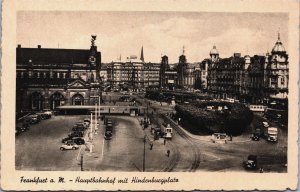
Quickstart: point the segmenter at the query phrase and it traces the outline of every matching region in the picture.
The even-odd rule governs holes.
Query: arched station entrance
[[[80,94],[75,94],[72,98],[72,105],[84,105],[84,97]]]
[[[65,101],[65,97],[60,93],[58,92],[56,92],[50,96],[50,109],[53,110],[57,108],[59,106],[63,105]]]

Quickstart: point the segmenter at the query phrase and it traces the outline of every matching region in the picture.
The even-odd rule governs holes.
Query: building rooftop
[[[88,64],[90,54],[90,50],[88,49],[73,49],[41,48],[40,46],[37,48],[23,48],[19,46],[16,49],[16,56],[17,64],[22,64],[29,63],[29,59],[34,64],[84,64]],[[99,63],[100,60],[100,52],[97,52],[97,58],[96,58]]]
[[[280,33],[278,33],[278,39],[274,46],[272,50],[272,52],[285,52],[285,49],[280,39]]]

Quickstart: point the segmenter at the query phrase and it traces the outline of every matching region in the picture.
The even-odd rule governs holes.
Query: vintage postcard
[[[84,1],[4,0],[2,8],[1,131],[1,190],[8,190],[143,190],[269,190],[296,189],[298,184],[298,134],[299,28],[299,1],[215,0],[167,0],[163,1],[123,0],[112,1],[104,0]]]

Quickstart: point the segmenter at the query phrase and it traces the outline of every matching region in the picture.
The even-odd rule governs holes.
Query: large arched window
[[[58,92],[56,92],[50,96],[50,107],[52,110],[57,108],[59,106],[63,105],[65,101],[65,97],[60,93]]]
[[[84,105],[84,97],[80,94],[79,93],[75,94],[72,98],[72,105]]]

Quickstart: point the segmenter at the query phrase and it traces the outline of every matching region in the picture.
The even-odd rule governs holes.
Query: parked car
[[[17,126],[16,129],[16,135],[20,135],[19,134],[28,130],[29,130],[29,126],[23,125],[21,126]]]
[[[73,125],[72,131],[85,131],[85,127],[75,125],[74,127]]]
[[[16,135],[18,135],[26,130],[22,129],[22,127],[16,127],[15,132]]]
[[[79,127],[87,128],[89,126],[86,126],[86,123],[82,122],[78,122],[75,124],[78,128]]]
[[[52,111],[45,111],[44,114],[46,114],[48,117],[49,118],[53,117],[52,116]]]
[[[84,136],[83,132],[77,131],[75,132],[73,132],[67,136],[71,137],[83,137]]]
[[[74,143],[78,145],[80,145],[85,144],[85,140],[79,137],[75,137],[71,138],[69,137],[67,138],[66,138],[61,141],[64,141],[62,142],[66,144],[69,143]]]
[[[88,127],[90,124],[90,119],[89,118],[85,118],[84,121],[85,126]]]
[[[50,111],[46,111],[37,113],[35,113],[41,117],[41,119],[48,119],[52,117],[52,112]]]
[[[35,114],[39,116],[41,116],[39,117],[43,120],[48,119],[48,115],[47,115],[42,112],[38,113]]]
[[[61,151],[66,150],[75,150],[79,148],[79,146],[77,144],[73,143],[65,143],[67,144],[63,144],[60,148],[60,150],[63,150]]]
[[[39,115],[35,114],[33,115],[29,115],[28,118],[31,124],[35,124],[39,123],[41,119]]]

